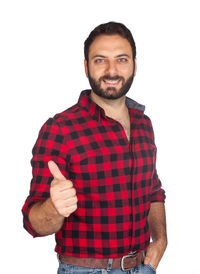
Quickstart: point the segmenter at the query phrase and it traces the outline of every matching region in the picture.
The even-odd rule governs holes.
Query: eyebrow
[[[121,57],[125,57],[123,56],[130,58],[132,58],[127,54],[121,54],[116,56],[117,58]]]
[[[92,57],[92,59],[99,58],[106,58],[106,56],[102,55],[96,55]]]
[[[124,57],[131,58],[128,54],[122,53],[124,54],[120,54],[115,57],[115,58]],[[99,58],[108,58],[106,56],[102,55],[98,55],[100,54],[93,56],[92,59]]]

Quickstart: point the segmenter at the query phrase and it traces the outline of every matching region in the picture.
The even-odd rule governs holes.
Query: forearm
[[[155,202],[150,204],[152,205],[151,206],[148,218],[148,222],[151,236],[153,241],[149,246],[146,251],[146,255],[145,257],[144,264],[150,264],[156,269],[164,253],[167,246],[167,241],[166,224],[166,220],[164,203],[160,202]]]
[[[151,237],[154,243],[155,242],[160,242],[165,250],[166,247],[167,245],[167,239],[166,224],[166,220],[165,207],[164,203],[160,202],[153,202],[155,203],[151,203],[151,206],[148,218],[148,221]]]
[[[29,220],[34,230],[41,235],[49,235],[58,232],[62,226],[64,221],[64,217],[59,214],[55,208],[51,200],[51,198],[49,198],[43,202],[39,202],[34,205],[31,209],[29,215]]]

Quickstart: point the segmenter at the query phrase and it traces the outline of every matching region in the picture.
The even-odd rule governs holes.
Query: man
[[[60,262],[58,273],[123,273],[154,273],[165,250],[167,243],[164,202],[165,194],[156,171],[156,149],[151,121],[144,113],[144,106],[137,103],[126,96],[136,74],[136,48],[131,32],[121,23],[110,22],[96,27],[90,34],[85,43],[85,71],[92,89],[81,92],[78,103],[67,110],[48,120],[41,129],[36,143],[33,149],[32,165],[33,169],[33,178],[31,184],[30,194],[23,207],[24,221],[24,226],[34,237],[48,235],[56,233],[56,250]],[[150,234],[153,240],[150,244]]]

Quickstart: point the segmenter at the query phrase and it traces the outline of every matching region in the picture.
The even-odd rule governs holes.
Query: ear
[[[86,59],[85,58],[84,63],[85,72],[87,79],[88,77],[88,68]]]
[[[137,61],[135,57],[134,62],[134,76],[136,76],[137,68]]]

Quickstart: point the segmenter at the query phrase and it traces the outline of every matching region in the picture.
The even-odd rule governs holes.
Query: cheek
[[[124,75],[125,78],[129,78],[131,76],[133,72],[133,66],[121,66],[119,71],[120,71],[122,75]]]
[[[91,77],[95,79],[98,79],[104,75],[105,75],[105,68],[104,70],[103,66],[97,66],[99,67],[94,66],[90,66],[89,70],[90,74]]]

